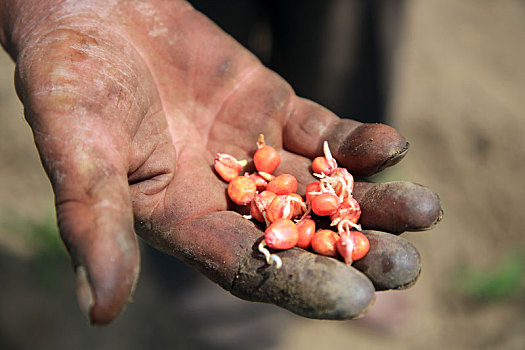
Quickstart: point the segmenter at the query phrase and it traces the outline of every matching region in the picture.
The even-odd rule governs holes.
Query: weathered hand
[[[139,272],[139,256],[135,231],[148,243],[185,261],[234,294],[244,299],[274,303],[304,316],[318,318],[352,318],[364,312],[371,305],[375,289],[401,288],[414,282],[420,271],[419,254],[409,243],[393,235],[370,231],[371,250],[367,257],[355,264],[364,274],[333,259],[319,256],[297,248],[280,252],[284,266],[279,271],[268,265],[255,248],[262,231],[235,211],[225,192],[226,184],[213,172],[212,163],[216,152],[230,153],[240,159],[251,159],[258,135],[263,133],[268,143],[279,149],[283,160],[278,171],[295,174],[302,188],[311,181],[310,158],[321,154],[322,141],[328,140],[336,158],[355,175],[367,176],[398,162],[408,150],[408,144],[398,132],[384,125],[367,125],[340,119],[319,105],[296,96],[284,79],[262,66],[257,59],[184,1],[159,1],[73,1],[42,3],[32,13],[14,12],[18,22],[11,25],[10,38],[5,45],[17,63],[16,84],[43,163],[54,189],[59,229],[76,269],[81,305],[93,324],[106,324],[118,316],[132,293]],[[407,230],[427,229],[440,219],[441,211],[438,197],[426,188],[409,183],[377,184],[362,182],[356,184],[355,195],[362,207],[362,223],[365,228],[397,233]]]

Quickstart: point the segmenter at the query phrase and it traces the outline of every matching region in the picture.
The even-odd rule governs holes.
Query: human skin
[[[300,193],[311,180],[311,159],[322,154],[322,142],[327,139],[337,161],[355,175],[368,176],[398,162],[408,150],[408,143],[396,130],[381,124],[368,125],[340,118],[313,102],[296,96],[290,85],[183,0],[121,1],[0,0],[0,41],[16,64],[15,84],[43,164],[53,186],[60,234],[71,257],[76,274],[80,307],[92,324],[104,325],[117,318],[132,295],[139,273],[139,254],[136,233],[149,244],[188,263],[233,294],[245,299],[273,303],[306,317],[338,319],[357,317],[368,309],[374,300],[374,289],[400,288],[412,284],[420,273],[420,259],[416,249],[398,236],[374,234],[370,255],[375,261],[363,260],[362,265],[366,275],[338,261],[296,248],[280,253],[284,267],[279,271],[265,264],[264,257],[255,250],[263,231],[242,217],[226,194],[226,185],[211,168],[216,152],[230,153],[238,159],[251,159],[259,133],[265,135],[266,142],[277,149],[283,159],[277,173],[292,173],[298,180]],[[438,195],[423,187],[414,185],[355,183],[356,200],[366,202],[362,213],[371,229],[396,232],[431,228],[442,216]],[[403,204],[396,207],[365,197],[374,192]],[[388,259],[390,269],[381,275],[381,259]],[[374,279],[389,280],[377,284]]]

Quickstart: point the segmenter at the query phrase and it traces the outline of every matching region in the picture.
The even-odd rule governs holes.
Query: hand
[[[244,299],[274,303],[306,317],[339,319],[355,317],[367,310],[373,301],[374,290],[401,288],[413,283],[419,274],[420,262],[416,249],[403,239],[385,233],[369,232],[371,250],[367,257],[355,264],[364,274],[333,259],[319,256],[297,248],[278,253],[284,262],[280,271],[267,265],[255,247],[262,234],[260,229],[237,213],[225,193],[226,185],[211,168],[216,152],[230,153],[239,159],[249,159],[253,153],[258,135],[263,133],[268,143],[279,149],[283,160],[278,171],[295,174],[302,189],[311,181],[310,158],[321,154],[322,141],[328,140],[335,157],[355,175],[367,176],[398,162],[408,150],[408,144],[398,132],[384,125],[365,125],[349,120],[342,120],[315,103],[298,97],[284,80],[260,64],[257,59],[184,1],[118,2],[111,6],[105,1],[89,1],[41,5],[32,13],[18,12],[17,21],[19,27],[5,45],[17,63],[16,86],[45,168],[53,186],[60,234],[71,256],[77,275],[80,305],[93,324],[107,324],[119,315],[132,293],[139,272],[139,253],[135,231],[149,244],[190,264],[232,293]],[[365,228],[397,233],[407,230],[428,229],[441,218],[439,198],[425,187],[403,182],[382,184],[356,183],[355,196],[362,206],[362,223]]]

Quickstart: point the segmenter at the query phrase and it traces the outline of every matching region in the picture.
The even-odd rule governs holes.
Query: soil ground
[[[411,150],[403,162],[377,180],[408,180],[427,185],[440,194],[445,212],[444,221],[432,231],[403,235],[420,249],[423,261],[423,272],[417,284],[407,291],[381,293],[373,310],[361,320],[344,322],[318,321],[302,319],[271,306],[250,304],[237,300],[205,280],[191,274],[159,277],[152,261],[164,258],[145,253],[142,274],[134,302],[115,324],[102,329],[88,327],[78,310],[74,292],[74,281],[69,264],[54,234],[52,193],[39,161],[20,105],[14,93],[12,80],[14,66],[5,53],[0,53],[0,199],[0,311],[0,348],[5,349],[152,349],[206,347],[209,340],[219,348],[242,346],[242,337],[250,339],[251,348],[292,349],[331,349],[347,347],[366,349],[525,349],[525,281],[524,277],[525,235],[523,223],[525,183],[525,4],[517,0],[442,0],[438,1],[409,1],[402,48],[397,67],[395,91],[390,110],[390,123],[401,131],[411,143]],[[270,330],[277,325],[283,332],[271,342],[259,336]],[[189,278],[199,288],[187,290],[176,284]],[[241,322],[248,313],[254,315],[249,323]],[[189,294],[202,293],[195,304]],[[166,262],[167,267],[179,264],[173,259]],[[210,316],[221,322],[210,322]]]

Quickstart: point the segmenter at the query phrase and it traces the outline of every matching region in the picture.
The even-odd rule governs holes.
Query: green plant
[[[525,254],[523,254],[523,249],[507,253],[500,262],[494,265],[491,269],[482,271],[466,268],[459,272],[455,279],[455,286],[460,295],[479,301],[498,301],[508,299],[524,291]]]
[[[4,214],[0,222],[4,231],[8,234],[16,235],[23,240],[26,245],[33,254],[30,263],[34,272],[34,276],[38,283],[44,287],[49,288],[53,288],[56,286],[61,274],[69,263],[63,244],[59,236],[54,213],[52,212],[42,218],[37,219],[25,216],[18,213],[12,213]]]

